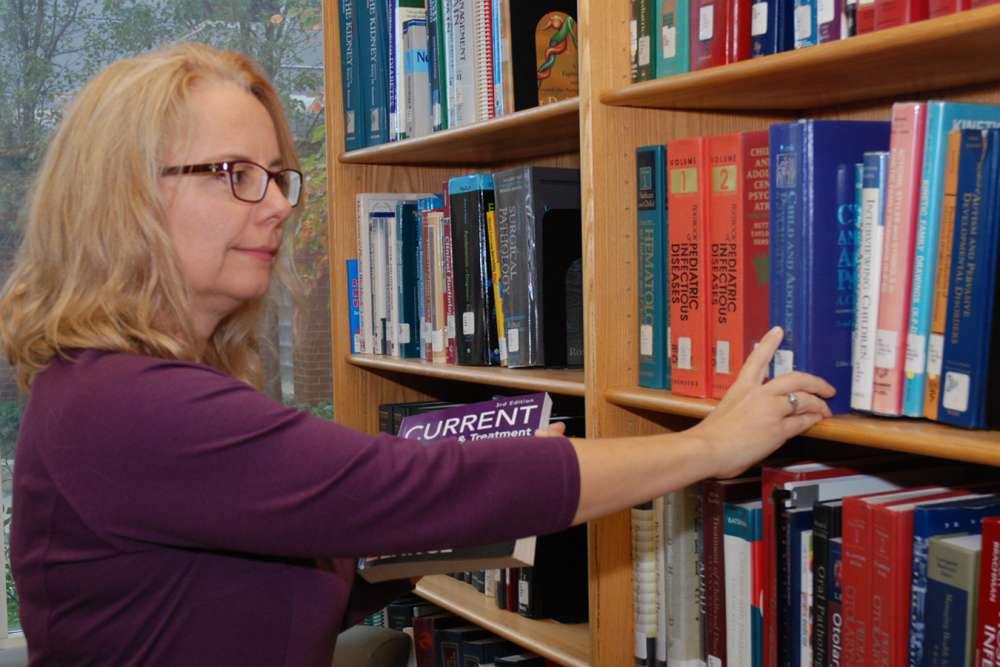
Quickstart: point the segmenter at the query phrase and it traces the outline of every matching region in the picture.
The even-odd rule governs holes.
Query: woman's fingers
[[[755,384],[759,384],[766,377],[768,366],[783,338],[783,330],[776,326],[767,332],[748,356],[740,373],[741,379],[745,378]]]
[[[796,436],[807,430],[822,420],[823,415],[815,413],[808,413],[791,416],[785,419],[782,423],[786,439]]]
[[[540,437],[555,437],[564,435],[565,431],[565,422],[554,422],[543,428],[536,429],[535,436]]]
[[[813,414],[818,414],[823,417],[832,417],[832,413],[825,401],[811,393],[803,392],[791,392],[788,394],[781,394],[774,396],[772,400],[778,401],[783,411],[782,414],[787,417],[792,415]]]
[[[832,397],[836,392],[835,388],[820,377],[806,373],[796,371],[781,375],[765,385],[766,390],[774,394],[787,394],[793,392],[806,392],[826,398]]]

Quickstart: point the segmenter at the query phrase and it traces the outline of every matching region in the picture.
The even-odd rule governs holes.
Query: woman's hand
[[[734,477],[771,453],[788,439],[803,432],[824,418],[832,416],[824,400],[835,395],[835,388],[817,376],[799,372],[788,373],[765,383],[768,365],[784,335],[779,326],[767,333],[747,359],[739,375],[714,411],[690,431],[704,439],[708,446],[707,456],[711,456],[716,464],[715,476],[725,478]]]
[[[563,436],[565,433],[565,422],[555,422],[545,427],[536,429],[535,436],[540,437],[552,437]]]

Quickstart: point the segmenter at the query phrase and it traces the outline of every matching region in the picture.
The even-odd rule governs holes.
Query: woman
[[[641,502],[710,475],[735,475],[829,413],[821,397],[833,395],[831,386],[816,377],[794,373],[764,385],[765,369],[782,335],[777,329],[763,338],[734,387],[711,416],[687,432],[639,438],[568,441],[557,428],[546,439],[524,438],[466,448],[453,442],[431,447],[384,435],[368,436],[284,407],[259,393],[260,367],[254,330],[261,304],[280,261],[286,223],[302,195],[292,139],[275,91],[246,57],[195,45],[182,45],[110,66],[81,91],[50,145],[33,194],[25,240],[0,302],[0,336],[22,387],[31,393],[20,434],[15,468],[12,558],[32,665],[328,665],[337,633],[411,586],[406,582],[369,587],[354,577],[352,559],[362,555],[482,543],[553,531]]]

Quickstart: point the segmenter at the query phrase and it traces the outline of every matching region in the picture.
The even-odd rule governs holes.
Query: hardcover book
[[[667,277],[667,213],[665,147],[658,145],[638,148],[636,154],[637,167],[638,263],[639,384],[645,388],[670,389],[670,370],[667,333],[669,326],[669,291]]]
[[[973,645],[978,604],[978,585],[982,536],[978,534],[959,536],[943,536],[932,539],[929,550],[927,604],[928,615],[939,621],[931,624],[925,637],[925,652],[931,665],[946,665],[950,666],[969,665],[974,654]]]
[[[635,14],[634,19],[636,27],[636,37],[637,41],[635,75],[633,82],[645,81],[655,78],[655,65],[657,56],[655,50],[658,43],[655,38],[654,13],[654,0],[635,0],[632,4]]]
[[[405,85],[405,93],[404,122],[400,123],[403,130],[401,138],[426,136],[432,132],[432,117],[430,77],[430,64],[427,49],[428,35],[426,19],[413,19],[403,23],[403,69]]]
[[[344,134],[345,150],[349,151],[364,147],[367,136],[365,121],[365,114],[362,75],[362,62],[358,48],[360,42],[358,9],[363,0],[340,0],[340,39],[341,55],[342,97],[344,120]]]
[[[655,0],[655,30],[654,41],[657,40],[655,78],[661,78],[690,71],[690,0]]]
[[[347,259],[346,265],[348,293],[349,328],[350,332],[351,354],[356,354],[360,353],[360,333],[361,329],[360,316],[360,282],[358,278],[358,259]]]
[[[388,36],[390,31],[387,13],[387,4],[381,0],[365,0],[367,24],[362,32],[365,36],[363,43],[365,47],[364,61],[366,69],[365,81],[367,82],[364,107],[367,112],[366,124],[368,133],[366,145],[371,146],[387,143],[389,139],[388,90],[389,83],[388,78]]]
[[[725,590],[726,664],[730,667],[759,667],[763,665],[761,650],[762,646],[762,617],[760,603],[763,597],[763,590],[760,586],[759,568],[763,565],[761,500],[742,503],[726,503],[724,510],[724,521],[725,525],[724,546]]]
[[[427,441],[430,447],[435,441],[454,438],[468,446],[482,440],[533,436],[538,429],[548,425],[552,404],[548,394],[538,393],[488,401],[405,417],[402,421],[399,432],[400,437]],[[383,555],[361,559],[358,564],[359,573],[365,580],[373,583],[387,580],[489,568],[529,567],[535,563],[536,537],[528,537],[514,541],[476,547],[444,548],[432,551]]]
[[[794,45],[794,27],[793,20],[794,0],[758,0],[751,5],[751,56],[756,57],[778,53],[792,49]]]
[[[770,325],[781,325],[785,335],[774,360],[774,377],[795,369],[822,376],[838,390],[828,404],[835,414],[850,410],[852,335],[855,309],[854,305],[856,200],[854,179],[856,163],[862,160],[864,152],[887,149],[889,141],[889,122],[807,120],[770,126],[770,280]]]
[[[555,49],[543,59],[543,63],[547,61],[549,56],[558,57],[568,49],[566,42],[575,43],[577,10],[576,0],[547,0],[535,2],[526,2],[522,1],[510,1],[511,70],[513,77],[513,108],[508,111],[517,111],[538,106],[539,102],[539,73],[538,56],[543,54],[536,53],[536,31],[546,15],[555,12],[561,13],[569,17],[570,21],[564,21],[561,28],[550,36],[546,50]]]
[[[982,526],[981,561],[979,580],[979,603],[974,665],[978,667],[994,667],[1000,657],[998,654],[997,631],[1000,626],[1000,515],[984,519]]]

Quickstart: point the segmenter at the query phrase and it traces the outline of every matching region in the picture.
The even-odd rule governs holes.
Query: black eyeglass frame
[[[278,183],[278,178],[289,172],[296,174],[299,179],[299,191],[295,202],[288,201],[294,208],[301,202],[304,179],[302,172],[296,169],[289,168],[273,171],[255,162],[248,160],[233,160],[211,163],[206,163],[190,165],[164,167],[161,171],[161,176],[209,173],[228,173],[231,193],[237,200],[249,203],[258,203],[266,197],[268,187],[272,181]],[[248,199],[237,194],[233,168],[237,164],[249,164],[261,169],[268,174],[268,180],[263,192],[259,198],[255,200]],[[282,192],[283,196],[288,198],[288,194]]]

